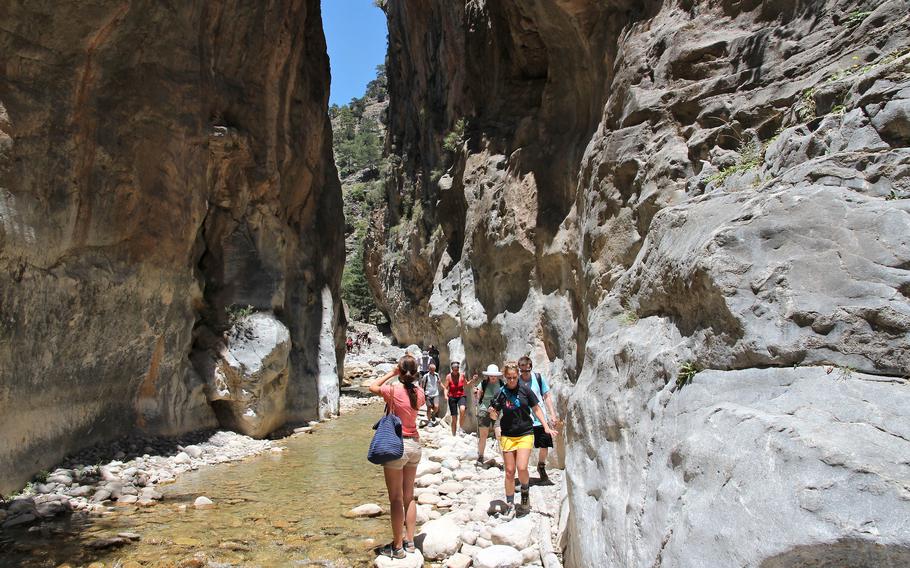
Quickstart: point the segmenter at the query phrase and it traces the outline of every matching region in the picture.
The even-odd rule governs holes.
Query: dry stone
[[[567,566],[765,566],[910,563],[910,534],[893,520],[906,517],[906,379],[910,366],[910,183],[907,176],[910,24],[907,0],[886,0],[845,8],[844,2],[616,1],[605,2],[509,3],[388,2],[389,44],[410,46],[389,52],[389,136],[394,139],[392,185],[423,197],[420,209],[392,199],[364,241],[367,278],[399,344],[431,342],[441,347],[443,360],[459,358],[472,370],[527,354],[554,386],[553,397],[564,424],[553,459],[569,471],[561,542]],[[464,451],[455,440],[431,458],[442,463]],[[418,130],[412,119],[424,111],[429,117]],[[429,143],[450,137],[449,149]],[[477,505],[471,517],[485,523]],[[476,412],[469,402],[469,429]],[[446,106],[426,107],[438,97]]]

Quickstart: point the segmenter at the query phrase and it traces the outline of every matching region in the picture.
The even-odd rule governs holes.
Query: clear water
[[[237,566],[371,566],[373,547],[391,539],[388,515],[372,519],[347,519],[341,515],[359,504],[373,502],[388,508],[381,468],[366,461],[366,451],[372,432],[371,427],[382,411],[378,403],[319,426],[314,433],[284,440],[287,450],[281,454],[267,454],[236,463],[214,466],[183,474],[176,483],[158,488],[166,496],[158,505],[148,508],[120,508],[106,516],[77,521],[73,519],[62,520],[39,531],[17,530],[0,533],[0,566],[55,567],[60,565],[104,567],[171,566],[193,566],[211,562]],[[114,550],[96,551],[86,546],[92,541],[126,531],[141,534],[142,540]],[[196,511],[191,504],[200,494],[209,497],[217,504],[217,509]]]

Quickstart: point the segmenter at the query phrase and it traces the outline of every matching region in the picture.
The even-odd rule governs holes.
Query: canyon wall
[[[240,427],[260,436],[287,420],[306,420],[338,410],[338,373],[343,333],[338,291],[344,251],[340,190],[331,151],[331,133],[327,113],[329,71],[318,0],[250,2],[103,2],[3,2],[0,11],[0,321],[0,492],[9,492],[74,449],[137,429],[151,434],[172,434],[217,424],[236,425],[238,411],[256,420]],[[262,375],[244,351],[261,330],[275,346]],[[249,377],[225,376],[239,359]]]
[[[718,1],[532,0],[525,2],[389,2],[389,126],[385,209],[373,215],[364,258],[374,295],[400,343],[438,344],[474,369],[527,353],[558,384],[568,495],[562,525],[567,566],[902,566],[910,561],[910,277],[910,3],[905,0]]]

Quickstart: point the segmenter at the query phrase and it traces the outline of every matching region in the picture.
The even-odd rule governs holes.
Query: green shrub
[[[458,119],[450,132],[446,134],[443,140],[443,149],[448,152],[453,153],[457,152],[464,141],[466,123],[464,118]]]
[[[702,369],[697,366],[693,361],[687,361],[680,367],[676,381],[676,385],[680,389],[689,384],[692,380]]]
[[[851,26],[857,25],[867,18],[873,12],[869,11],[855,11],[850,13],[845,20],[846,25]]]
[[[619,319],[622,324],[627,325],[633,325],[639,321],[639,318],[636,312],[630,309],[626,309],[621,315]]]
[[[736,163],[708,177],[706,181],[720,184],[724,183],[729,176],[736,173],[744,173],[754,169],[760,166],[764,158],[764,154],[766,146],[754,142],[750,142],[740,149],[740,155]]]
[[[241,306],[237,305],[233,305],[226,308],[226,312],[230,326],[233,327],[241,322],[254,313],[254,307],[251,305]]]

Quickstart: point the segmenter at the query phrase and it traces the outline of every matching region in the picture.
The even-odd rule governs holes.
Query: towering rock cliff
[[[365,251],[370,284],[399,341],[446,345],[474,367],[527,353],[558,382],[559,407],[566,417],[564,460],[568,479],[565,556],[569,566],[897,566],[910,563],[910,383],[910,18],[907,0],[724,1],[536,0],[525,2],[389,2],[389,112],[387,208],[374,216]]]
[[[343,248],[340,190],[332,158],[327,107],[329,72],[318,1],[218,2],[103,2],[3,2],[0,10],[0,364],[0,492],[7,492],[72,449],[132,430],[169,434],[221,423],[260,435],[286,420],[310,419],[337,410],[337,365],[341,344],[339,288]],[[267,347],[267,354],[256,352],[256,341]]]

